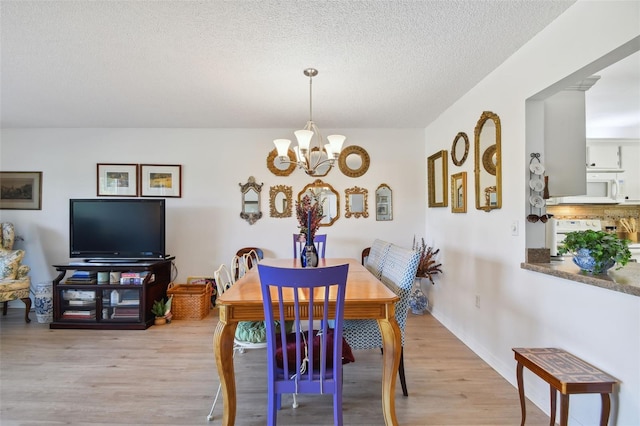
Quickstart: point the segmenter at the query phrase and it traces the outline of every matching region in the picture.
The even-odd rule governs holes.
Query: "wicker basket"
[[[210,283],[204,284],[182,284],[174,285],[173,283],[168,286],[167,296],[173,296],[171,307],[172,319],[178,320],[183,319],[193,319],[200,320],[206,317],[209,313],[210,309],[211,287]]]

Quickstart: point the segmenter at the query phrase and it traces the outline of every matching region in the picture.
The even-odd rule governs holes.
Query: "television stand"
[[[120,262],[110,262],[106,259],[90,259],[101,263],[88,262],[83,263],[79,262],[53,266],[60,273],[53,281],[53,321],[50,325],[50,329],[131,329],[143,330],[154,324],[154,316],[151,311],[154,301],[166,298],[167,287],[171,280],[172,263],[175,257],[162,260],[154,260],[136,261],[131,259]],[[140,284],[122,284],[98,283],[95,279],[86,281],[63,280],[68,271],[137,273],[144,278]]]
[[[144,259],[130,258],[128,259],[124,258],[120,259],[110,258],[106,258],[102,259],[98,258],[92,258],[88,259],[85,259],[85,263],[113,264],[129,263],[148,262],[152,262],[158,260],[154,258]]]

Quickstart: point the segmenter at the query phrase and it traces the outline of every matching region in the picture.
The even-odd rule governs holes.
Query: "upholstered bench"
[[[600,425],[607,426],[610,409],[610,399],[609,395],[613,390],[617,380],[572,354],[561,349],[553,348],[513,348],[517,365],[517,379],[522,415],[521,426],[525,424],[526,413],[523,380],[523,366],[527,368],[550,385],[551,404],[550,417],[550,425],[555,425],[557,391],[561,392],[560,426],[566,426],[568,422],[569,400],[569,394],[600,393],[602,402]]]

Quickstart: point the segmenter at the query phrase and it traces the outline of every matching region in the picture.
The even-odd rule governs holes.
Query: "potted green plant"
[[[617,235],[603,231],[585,230],[583,231],[576,231],[567,233],[565,238],[558,250],[559,254],[573,253],[573,262],[580,267],[583,271],[595,274],[604,273],[618,262],[619,268],[627,264],[631,257],[631,253],[628,246],[628,241],[617,237]]]
[[[166,302],[162,299],[154,301],[152,308],[152,312],[155,316],[154,325],[161,325],[166,323],[170,314],[172,296]]]

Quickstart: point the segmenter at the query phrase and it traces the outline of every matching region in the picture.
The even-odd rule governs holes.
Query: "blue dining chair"
[[[318,258],[325,259],[325,251],[326,247],[327,235],[323,234],[319,235],[317,233],[314,237],[314,244],[318,253]],[[300,241],[300,234],[293,233],[293,255],[294,259],[298,258],[301,252],[304,248],[305,243]]]
[[[343,425],[342,404],[342,380],[343,346],[342,328],[348,264],[321,268],[279,268],[258,264],[267,334],[268,425],[276,425],[277,413],[281,406],[281,394],[286,393],[300,393],[333,394],[333,403],[334,425]],[[286,313],[294,313],[293,333],[287,333],[284,327],[277,327],[275,321],[285,325]],[[314,321],[321,320],[320,330],[313,330]],[[335,308],[330,316],[330,299],[335,299]],[[327,325],[329,319],[336,321],[333,331]],[[293,306],[289,305],[293,298]]]
[[[399,300],[396,304],[395,311],[395,317],[401,332],[401,340],[402,346],[398,371],[404,396],[408,396],[404,367],[403,349],[405,344],[405,328],[409,306],[409,299],[416,275],[420,255],[417,251],[406,249],[390,243],[378,244],[374,242],[368,260],[371,260],[376,246],[386,251],[384,261],[380,263],[380,281],[399,296]],[[344,337],[353,350],[382,348],[382,338],[377,320],[345,320],[343,328]]]

